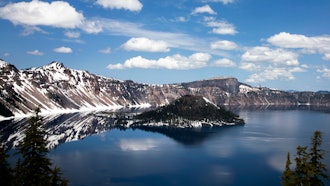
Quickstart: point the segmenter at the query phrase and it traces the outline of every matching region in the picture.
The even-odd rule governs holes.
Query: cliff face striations
[[[165,105],[184,95],[200,95],[219,105],[247,106],[256,105],[307,105],[330,106],[330,94],[322,92],[287,92],[265,88],[255,88],[239,82],[236,78],[217,78],[185,83],[162,85],[152,85],[137,83],[130,81],[122,81],[95,75],[85,71],[75,70],[67,68],[61,63],[53,62],[45,66],[23,70],[19,70],[14,66],[1,60],[0,63],[0,116],[5,117],[30,113],[37,107],[41,107],[42,111],[51,113],[57,110],[105,109],[106,108],[136,106],[160,106]]]

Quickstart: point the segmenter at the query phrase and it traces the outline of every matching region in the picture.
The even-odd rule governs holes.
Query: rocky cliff
[[[236,78],[216,78],[185,83],[162,85],[152,85],[137,83],[130,81],[121,81],[92,74],[87,71],[75,70],[67,68],[62,64],[57,62],[53,62],[48,65],[36,68],[21,70],[10,64],[4,61],[0,60],[0,116],[6,117],[11,116],[17,116],[30,113],[37,107],[41,107],[42,112],[49,113],[68,111],[87,110],[126,107],[157,106],[165,105],[181,96],[189,94],[194,95],[201,95],[211,101],[219,105],[245,106],[256,105],[307,105],[330,106],[330,94],[323,92],[287,92],[265,88],[255,88],[239,82]]]

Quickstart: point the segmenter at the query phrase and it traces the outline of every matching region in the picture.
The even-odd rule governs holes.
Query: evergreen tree
[[[283,172],[282,177],[281,175],[282,181],[282,185],[289,186],[294,186],[295,184],[295,180],[294,173],[291,169],[290,167],[292,163],[290,159],[290,154],[288,151],[286,164],[285,166],[285,170]]]
[[[322,180],[322,178],[324,179],[328,179],[328,177],[326,173],[327,171],[326,165],[321,162],[325,153],[325,151],[321,149],[320,148],[320,147],[322,143],[322,133],[319,131],[315,131],[313,136],[311,140],[311,143],[312,147],[311,147],[309,155],[310,155],[310,162],[312,167],[311,184],[314,185],[323,186],[324,184]]]
[[[52,170],[51,183],[50,185],[53,186],[64,186],[68,185],[68,180],[62,178],[61,175],[63,173],[59,172],[61,171],[60,168],[56,167]]]
[[[307,146],[303,147],[299,145],[297,148],[297,154],[295,159],[296,163],[295,174],[295,179],[296,185],[310,185],[310,177],[312,173],[311,170],[311,165],[309,161],[310,157],[308,153],[307,152]]]
[[[12,171],[8,162],[7,161],[8,156],[5,149],[1,144],[0,146],[0,185],[3,186],[10,186],[13,179],[12,172]]]
[[[19,144],[18,151],[22,158],[22,160],[19,160],[16,167],[16,178],[19,185],[38,186],[46,186],[52,184],[52,178],[56,178],[55,183],[59,183],[60,177],[58,167],[55,172],[51,168],[52,163],[51,162],[47,155],[49,151],[47,147],[47,142],[45,138],[46,133],[44,132],[42,124],[42,117],[39,116],[40,109],[38,107],[34,116],[30,118],[29,126],[27,127],[23,141]],[[59,184],[53,184],[55,185],[61,185]]]

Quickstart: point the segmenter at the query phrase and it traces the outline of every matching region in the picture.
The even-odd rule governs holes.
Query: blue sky
[[[0,5],[0,20],[1,34],[0,57],[21,69],[49,64],[53,61],[63,62],[69,68],[84,70],[104,76],[124,80],[132,80],[137,82],[157,84],[185,82],[223,76],[237,77],[239,81],[255,86],[265,86],[285,90],[330,90],[330,1],[326,0],[267,0],[168,0],[164,1],[144,0],[88,0],[54,1],[39,0],[27,1],[1,0]]]

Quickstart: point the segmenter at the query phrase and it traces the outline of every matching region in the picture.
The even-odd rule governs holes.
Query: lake
[[[298,145],[309,145],[311,136],[316,129],[323,132],[323,149],[329,150],[324,160],[330,170],[330,114],[316,111],[282,110],[260,110],[258,111],[239,111],[238,113],[246,122],[246,126],[239,126],[211,129],[177,130],[144,128],[140,129],[130,129],[122,130],[114,128],[88,136],[83,139],[64,143],[51,150],[50,156],[54,163],[61,168],[66,178],[70,179],[70,185],[77,186],[95,185],[100,186],[112,185],[125,186],[132,185],[136,186],[175,185],[204,185],[226,185],[230,186],[253,185],[264,185],[271,186],[280,185],[280,177],[285,165],[286,155],[289,150],[293,156]]]

